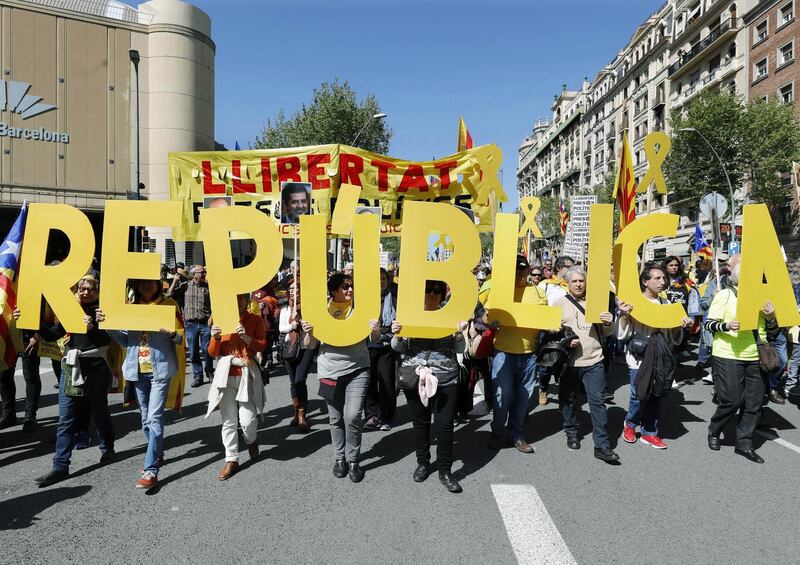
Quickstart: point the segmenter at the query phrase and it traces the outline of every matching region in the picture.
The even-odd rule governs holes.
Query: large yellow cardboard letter
[[[613,224],[614,204],[592,204],[590,215],[590,235],[588,257],[586,291],[586,321],[590,323],[600,323],[600,314],[608,310],[610,286],[610,266],[612,262]]]
[[[401,267],[397,314],[398,321],[403,327],[401,335],[411,337],[440,338],[455,332],[459,321],[465,321],[471,319],[477,300],[477,285],[471,271],[480,261],[480,243],[475,226],[465,214],[450,204],[406,201],[404,206],[400,261]],[[442,280],[450,286],[451,296],[446,305],[435,311],[424,311],[424,295],[426,280]],[[454,248],[450,258],[441,262],[432,262],[427,259],[428,242],[431,231],[449,236]],[[516,222],[514,234],[510,241],[515,247],[518,224]]]
[[[86,333],[86,327],[83,322],[84,312],[70,289],[90,268],[94,252],[94,235],[88,218],[79,209],[63,204],[30,204],[24,237],[24,256],[19,277],[17,305],[22,312],[16,326],[25,329],[38,329],[40,324],[40,308],[42,296],[46,299],[61,323],[69,333]],[[46,267],[46,252],[50,230],[59,230],[66,235],[70,243],[70,254],[58,265]]]
[[[314,326],[314,336],[324,343],[335,346],[348,346],[363,340],[370,334],[369,320],[378,318],[380,314],[380,302],[379,216],[362,214],[354,217],[354,309],[346,319],[336,320],[328,312],[326,264],[327,265],[326,217],[319,215],[301,216],[300,249],[302,312],[304,318]]]
[[[240,320],[236,298],[237,294],[250,292],[259,288],[271,279],[277,271],[282,260],[283,246],[276,224],[261,212],[253,208],[241,206],[224,208],[204,209],[200,212],[202,238],[204,247],[214,322],[225,334],[234,332]],[[231,233],[234,231],[247,233],[256,243],[256,254],[251,263],[243,267],[234,268],[231,254]]]
[[[492,286],[487,304],[490,321],[499,321],[502,326],[513,326],[526,328],[553,329],[559,328],[561,323],[561,308],[544,305],[519,303],[514,301],[518,226],[519,220],[517,214],[499,213],[496,217],[493,261]]]
[[[103,249],[102,282],[100,297],[100,306],[106,316],[106,321],[99,327],[106,329],[157,331],[162,328],[173,329],[175,324],[174,306],[149,306],[126,303],[126,286],[128,280],[139,279],[160,280],[161,255],[150,253],[128,252],[129,228],[139,226],[180,226],[182,208],[180,201],[107,201],[105,207],[102,249]]]
[[[672,214],[652,214],[638,219],[627,226],[619,235],[613,251],[617,294],[619,300],[633,305],[632,316],[643,324],[656,328],[672,328],[680,326],[686,312],[680,304],[659,305],[651,302],[644,297],[639,284],[638,250],[649,238],[660,235],[675,236],[680,216]]]
[[[737,307],[737,318],[740,323],[740,330],[751,330],[756,328],[760,311],[767,300],[771,301],[775,308],[777,321],[780,327],[789,327],[800,324],[800,316],[786,265],[783,259],[778,240],[766,205],[762,204],[745,205],[742,226],[742,246]]]

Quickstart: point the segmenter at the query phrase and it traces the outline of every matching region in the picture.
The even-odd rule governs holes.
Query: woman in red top
[[[206,417],[219,405],[222,418],[222,438],[225,449],[225,465],[218,475],[218,480],[226,480],[238,471],[238,440],[237,429],[240,423],[251,460],[257,460],[259,453],[257,442],[257,414],[264,410],[264,391],[260,373],[255,363],[256,354],[265,348],[265,327],[261,316],[248,312],[249,294],[239,294],[237,298],[240,320],[235,333],[222,335],[221,328],[212,324],[208,353],[219,360],[209,392],[209,405]]]

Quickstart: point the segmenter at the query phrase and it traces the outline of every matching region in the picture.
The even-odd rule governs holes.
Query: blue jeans
[[[603,398],[603,394],[606,382],[603,361],[592,366],[586,367],[568,367],[559,384],[559,403],[564,423],[563,427],[567,437],[578,437],[579,429],[577,414],[579,410],[578,395],[579,383],[583,382],[586,392],[592,424],[592,433],[595,447],[603,449],[610,446],[606,429],[607,421],[607,410]]]
[[[187,350],[188,362],[192,365],[193,375],[195,380],[202,380],[204,371],[209,380],[213,378],[214,371],[213,366],[213,359],[208,353],[208,347],[210,339],[210,329],[207,323],[193,321],[186,322],[185,333],[187,345]]]
[[[65,472],[69,471],[72,450],[74,448],[76,432],[81,431],[81,422],[88,423],[88,418],[91,413],[98,431],[99,447],[102,453],[113,451],[115,437],[111,417],[108,410],[107,396],[111,375],[103,360],[101,368],[93,370],[85,363],[81,366],[84,374],[92,373],[91,382],[86,392],[86,396],[80,397],[67,396],[64,392],[65,375],[59,380],[59,420],[57,428],[55,455],[53,461],[53,469]]]
[[[800,343],[793,343],[791,357],[788,364],[788,371],[785,386],[787,390],[796,389],[798,385],[798,375],[800,372]],[[797,390],[793,390],[793,393],[797,393]]]
[[[141,411],[142,429],[148,444],[145,460],[144,470],[157,475],[159,470],[158,461],[163,453],[164,423],[164,412],[170,380],[162,381],[154,381],[152,373],[138,375],[138,380],[132,382],[136,392],[137,400]]]
[[[641,436],[657,436],[660,416],[660,398],[652,396],[646,401],[640,401],[636,394],[636,382],[637,369],[629,369],[630,375],[630,381],[631,395],[629,403],[629,410],[625,420],[625,425],[635,429],[637,425],[641,425]]]
[[[788,344],[786,335],[784,331],[780,331],[774,339],[768,341],[775,346],[780,362],[780,368],[777,370],[770,373],[768,378],[769,382],[769,390],[781,389],[781,378],[788,361]]]
[[[523,438],[523,424],[527,409],[529,400],[535,385],[536,357],[535,353],[521,354],[508,353],[497,350],[492,367],[492,383],[495,394],[495,402],[491,427],[494,434],[502,434],[508,425],[513,442]]]

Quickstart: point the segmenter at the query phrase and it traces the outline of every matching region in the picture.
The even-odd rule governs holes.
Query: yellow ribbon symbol
[[[452,252],[454,247],[452,241],[448,242],[448,239],[446,234],[440,232],[439,237],[432,247],[437,248],[441,245],[444,249]]]
[[[662,194],[667,194],[667,189],[664,176],[662,169],[662,165],[666,158],[671,148],[671,140],[667,134],[663,132],[654,132],[647,135],[644,141],[644,148],[648,163],[648,170],[638,185],[637,192],[646,192],[651,183],[655,183],[656,191]]]
[[[540,238],[543,237],[539,227],[536,221],[536,216],[542,203],[538,197],[528,196],[520,200],[520,211],[524,218],[524,222],[519,231],[519,238],[525,237],[529,231],[536,237]]]

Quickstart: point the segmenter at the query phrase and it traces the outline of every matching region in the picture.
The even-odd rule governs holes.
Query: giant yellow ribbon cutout
[[[656,191],[662,194],[667,194],[667,189],[663,172],[662,166],[671,148],[671,139],[665,132],[654,132],[647,135],[644,141],[644,148],[648,163],[648,170],[638,185],[637,192],[646,192],[651,183],[655,183]]]
[[[542,203],[538,197],[529,196],[523,198],[520,202],[520,211],[523,215],[524,219],[524,223],[520,229],[518,237],[521,238],[525,237],[530,230],[534,237],[541,238],[543,237],[539,227],[536,221],[536,216]]]

